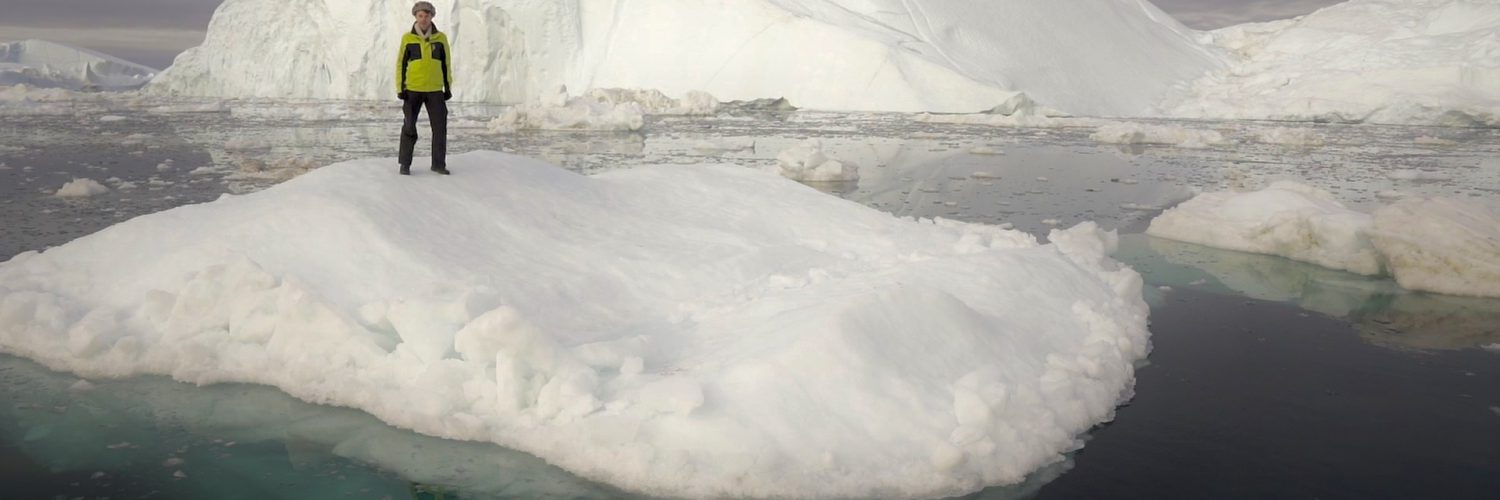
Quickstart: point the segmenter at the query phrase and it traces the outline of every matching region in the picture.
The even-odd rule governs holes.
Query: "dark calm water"
[[[1312,147],[1255,144],[1254,131],[1279,124],[1183,124],[1224,131],[1241,144],[1206,150],[1096,145],[1087,138],[1092,129],[1009,129],[918,123],[901,115],[757,114],[653,119],[644,134],[483,134],[483,109],[456,117],[452,150],[501,149],[542,157],[583,173],[654,163],[730,162],[750,166],[770,165],[778,152],[807,137],[819,137],[833,156],[861,164],[861,182],[818,188],[896,214],[1007,224],[1034,233],[1091,219],[1126,233],[1117,257],[1145,274],[1152,308],[1153,352],[1137,373],[1136,395],[1112,420],[1091,432],[1083,449],[1021,485],[976,493],[980,498],[1494,498],[1500,490],[1500,353],[1484,347],[1500,344],[1500,301],[1405,293],[1387,281],[1357,277],[1275,258],[1240,254],[1157,240],[1139,234],[1153,215],[1199,190],[1294,177],[1330,189],[1356,207],[1373,207],[1384,190],[1495,200],[1500,189],[1500,131],[1383,127],[1318,127],[1328,144]],[[14,356],[0,358],[0,498],[428,498],[620,498],[623,492],[570,475],[528,455],[484,444],[452,442],[394,429],[358,411],[308,405],[268,388],[245,386],[194,387],[154,377],[84,383]],[[154,115],[122,107],[0,123],[0,254],[0,258],[57,245],[136,215],[274,185],[309,165],[391,154],[395,129],[378,115],[323,119],[269,113]],[[50,193],[75,176],[94,178],[113,190],[86,200],[57,200]],[[1448,172],[1449,180],[1414,183],[1390,179],[1385,172],[1398,167]],[[118,123],[96,120],[104,112],[127,117]],[[978,147],[1004,151],[1002,155],[972,153]]]
[[[1434,351],[1395,350],[1369,343],[1346,321],[1304,313],[1295,306],[1192,291],[1173,291],[1152,314],[1153,349],[1149,366],[1139,371],[1137,395],[1114,422],[1095,430],[1068,473],[1041,489],[1038,499],[1084,498],[1494,498],[1500,484],[1500,355],[1478,349]]]

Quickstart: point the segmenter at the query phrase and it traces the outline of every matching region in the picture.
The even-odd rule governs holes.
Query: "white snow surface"
[[[1384,271],[1378,254],[1363,233],[1372,223],[1371,216],[1347,208],[1328,192],[1298,183],[1282,180],[1262,190],[1251,192],[1224,191],[1203,193],[1164,212],[1151,221],[1147,235],[1232,250],[1274,255],[1367,275],[1379,275]]]
[[[1188,118],[1313,120],[1343,122],[1406,123],[1458,126],[1500,126],[1500,2],[1489,0],[1349,0],[1296,19],[1228,27],[1205,34],[1210,43],[1231,55],[1229,68],[1202,77],[1192,85],[1191,98],[1167,107],[1169,115]]]
[[[525,451],[586,477],[645,493],[694,496],[941,496],[1009,483],[1079,447],[1078,434],[1111,417],[1115,405],[1131,393],[1133,365],[1149,348],[1140,275],[1108,258],[1116,237],[1090,223],[1052,233],[1046,246],[1024,233],[944,220],[899,219],[756,169],[710,165],[645,167],[584,177],[537,160],[479,151],[449,158],[454,177],[389,175],[388,160],[353,161],[324,167],[266,190],[142,216],[41,253],[25,252],[0,265],[0,350],[92,379],[158,373],[196,384],[242,382],[272,385],[307,401],[361,409],[395,425],[446,438],[489,441]]]
[[[1129,115],[1149,112],[1179,84],[1221,66],[1220,56],[1200,45],[1189,30],[1145,0],[959,2],[936,0],[478,0],[438,3],[437,25],[451,35],[455,48],[455,99],[523,104],[559,85],[581,91],[598,88],[657,89],[677,99],[692,91],[705,91],[727,101],[783,97],[802,108],[832,110],[981,112],[1014,100],[1022,92],[1046,106],[1077,114]],[[216,10],[203,45],[185,52],[149,87],[155,91],[204,96],[294,98],[391,99],[398,38],[411,27],[410,0],[227,0]]]
[[[1371,241],[1384,257],[1390,272],[1403,288],[1461,295],[1500,297],[1500,215],[1477,202],[1457,199],[1412,197],[1399,200],[1374,212],[1374,226],[1368,231]]]
[[[51,88],[113,90],[126,90],[142,87],[161,71],[97,52],[38,39],[0,43],[0,86],[9,86],[23,84],[33,87]]]

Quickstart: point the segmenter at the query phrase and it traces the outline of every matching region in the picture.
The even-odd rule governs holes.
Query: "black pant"
[[[417,127],[416,123],[422,106],[426,106],[433,135],[432,146],[432,168],[446,168],[446,154],[447,144],[446,129],[448,112],[443,92],[424,92],[408,91],[403,107],[405,117],[402,130],[398,161],[401,166],[411,166],[415,144],[418,139]]]

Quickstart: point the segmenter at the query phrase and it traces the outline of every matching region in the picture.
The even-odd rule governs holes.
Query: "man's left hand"
[[[443,93],[444,101],[449,101],[452,97],[452,92],[447,90],[446,89]]]

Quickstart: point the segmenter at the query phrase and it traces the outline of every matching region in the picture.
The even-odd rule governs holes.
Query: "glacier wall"
[[[968,112],[986,110],[1024,93],[1047,107],[1081,115],[1146,115],[1183,82],[1223,66],[1219,54],[1196,43],[1193,33],[1144,0],[1073,2],[1022,0],[967,2],[906,0],[438,0],[437,24],[455,40],[456,99],[519,104],[561,84],[574,91],[610,87],[659,89],[675,97],[700,89],[726,100],[783,97],[804,108],[839,110]],[[227,0],[216,12],[203,45],[185,52],[149,88],[154,92],[199,96],[354,99],[392,98],[396,44],[411,23],[408,0]]]

